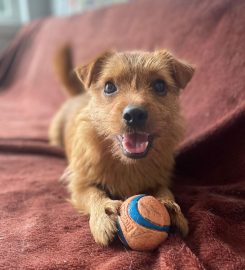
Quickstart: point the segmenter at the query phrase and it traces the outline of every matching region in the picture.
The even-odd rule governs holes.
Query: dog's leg
[[[90,221],[89,221],[91,232],[96,242],[101,245],[106,246],[112,241],[117,230],[116,225],[117,218],[120,206],[121,206],[122,202],[117,200],[112,200],[108,198],[105,192],[95,187],[91,186],[81,190],[78,194],[78,192],[72,193],[72,202],[77,209],[84,213],[88,213],[90,216]]]
[[[187,236],[188,232],[188,223],[186,219],[181,211],[180,207],[175,201],[174,195],[172,193],[168,188],[160,188],[162,189],[158,190],[156,194],[155,193],[156,198],[160,200],[165,206],[168,210],[171,220],[171,224],[176,227],[183,237]]]

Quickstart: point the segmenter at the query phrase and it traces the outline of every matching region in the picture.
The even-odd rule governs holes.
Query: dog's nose
[[[130,105],[126,107],[125,107],[123,111],[123,118],[127,125],[132,127],[136,127],[144,125],[147,119],[148,115],[148,114],[145,108],[138,106],[134,105]]]

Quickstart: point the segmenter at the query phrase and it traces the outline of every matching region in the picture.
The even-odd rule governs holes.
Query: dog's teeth
[[[145,149],[146,149],[148,145],[148,141],[144,143]]]

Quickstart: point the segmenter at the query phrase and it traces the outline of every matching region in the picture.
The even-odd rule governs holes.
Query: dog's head
[[[89,64],[84,66],[79,67],[75,70],[78,77],[90,94],[91,95],[90,108],[90,112],[91,120],[100,135],[110,142],[113,155],[126,162],[146,158],[153,155],[164,155],[164,151],[170,148],[173,148],[179,139],[181,129],[178,98],[180,90],[184,88],[190,80],[194,72],[194,68],[190,65],[173,57],[170,53],[164,50],[152,52],[146,52],[138,51],[118,53],[114,52],[106,52]]]

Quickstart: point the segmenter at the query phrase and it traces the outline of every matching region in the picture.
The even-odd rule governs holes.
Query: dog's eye
[[[106,83],[104,89],[104,93],[108,95],[112,94],[117,91],[117,87],[111,82],[109,81],[107,82]]]
[[[157,80],[155,80],[152,84],[152,86],[155,92],[160,95],[165,95],[167,93],[167,89],[164,81],[159,79]]]

